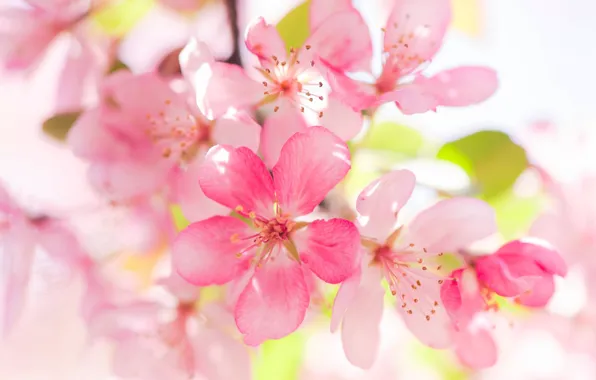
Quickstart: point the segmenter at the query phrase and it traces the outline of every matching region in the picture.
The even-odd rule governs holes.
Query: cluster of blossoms
[[[348,215],[322,207],[351,171],[351,150],[347,142],[366,132],[364,119],[385,104],[392,104],[406,115],[484,102],[497,88],[495,71],[484,67],[457,67],[428,77],[423,71],[438,51],[451,19],[449,0],[394,0],[384,25],[368,25],[350,0],[311,0],[309,4],[309,36],[301,46],[287,46],[275,27],[259,17],[246,30],[246,48],[255,56],[255,68],[222,61],[202,35],[185,36],[186,45],[173,50],[179,62],[172,73],[159,64],[147,70],[122,69],[106,74],[117,58],[120,41],[99,34],[89,16],[109,5],[107,1],[27,0],[27,6],[0,12],[0,57],[6,71],[34,70],[45,50],[59,34],[68,34],[77,53],[67,58],[60,82],[57,110],[81,110],[65,141],[76,157],[88,163],[88,180],[108,207],[126,208],[151,221],[153,244],[145,251],[156,253],[171,271],[151,283],[168,293],[159,299],[119,284],[104,261],[90,254],[67,219],[47,213],[31,216],[0,187],[0,235],[2,239],[1,328],[7,337],[24,309],[35,246],[40,246],[57,262],[74,271],[86,285],[80,310],[92,338],[108,340],[114,347],[113,371],[120,377],[143,379],[250,379],[250,352],[268,340],[285,338],[322,312],[328,284],[341,284],[334,298],[329,329],[340,332],[345,356],[354,365],[368,370],[376,362],[381,336],[380,325],[384,307],[391,304],[409,330],[421,343],[436,349],[452,348],[464,365],[481,369],[495,364],[498,350],[491,333],[499,299],[534,308],[544,307],[555,291],[554,276],[566,276],[567,266],[557,251],[546,242],[555,235],[545,232],[540,240],[524,239],[507,242],[493,252],[479,255],[471,250],[471,244],[498,233],[494,211],[487,202],[471,197],[443,198],[407,221],[401,211],[416,190],[416,176],[409,170],[388,171],[363,189]],[[369,29],[382,27],[382,67],[373,67],[373,45]],[[195,1],[161,1],[173,12],[201,12]],[[169,208],[176,204],[190,224],[176,232]],[[222,286],[216,301],[203,302],[201,293],[210,286]],[[89,104],[82,101],[84,92],[91,89],[94,96]],[[548,229],[547,219],[540,219],[535,231]],[[567,249],[569,241],[556,241],[558,249]],[[459,264],[447,268],[447,256]]]

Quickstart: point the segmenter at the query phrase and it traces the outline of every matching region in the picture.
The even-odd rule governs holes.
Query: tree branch
[[[232,33],[233,45],[233,52],[231,56],[225,62],[234,64],[241,65],[241,60],[239,46],[240,38],[240,34],[238,25],[238,21],[237,0],[224,0],[227,10],[228,18]]]

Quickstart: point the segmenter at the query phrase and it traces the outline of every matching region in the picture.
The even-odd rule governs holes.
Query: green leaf
[[[408,157],[413,157],[417,155],[423,144],[424,140],[423,136],[417,131],[406,126],[390,121],[373,122],[365,138],[359,145],[360,147],[375,150],[380,150],[398,153]]]
[[[310,32],[309,21],[309,13],[310,1],[306,1],[295,8],[288,13],[277,23],[276,28],[285,44],[287,50],[289,51],[291,47],[298,49],[303,45],[309,36]]]
[[[119,0],[111,2],[92,14],[91,18],[98,27],[106,34],[113,37],[122,37],[128,33],[136,24],[140,20],[141,20],[154,4],[154,0]]]
[[[528,230],[542,209],[545,203],[545,195],[539,195],[528,197],[524,197],[517,195],[513,191],[509,190],[494,198],[488,202],[495,208],[497,224],[500,232],[506,240],[511,240],[523,236]]]
[[[496,196],[510,188],[518,177],[529,166],[525,150],[520,146],[514,143],[507,134],[499,131],[481,131],[446,144],[438,151],[437,158],[452,162],[463,168],[470,176],[480,190],[480,194],[485,200]]]
[[[117,59],[118,60],[115,60],[110,68],[109,67],[108,73],[110,74],[120,70],[129,70],[128,66],[121,61]]]
[[[43,123],[42,128],[43,132],[47,135],[58,141],[63,142],[65,141],[69,131],[80,115],[82,111],[76,111],[72,112],[61,113],[56,115],[48,119]]]
[[[256,362],[255,371],[255,380],[276,380],[278,379],[291,380],[298,379],[298,373],[302,362],[306,338],[301,332],[296,332],[288,336],[278,340],[271,340],[264,342],[261,346],[261,352]]]

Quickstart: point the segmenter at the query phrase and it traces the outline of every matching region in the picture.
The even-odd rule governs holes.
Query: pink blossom
[[[343,219],[317,220],[311,223],[296,221],[296,217],[310,213],[346,174],[350,168],[350,156],[346,144],[322,127],[312,127],[291,137],[283,147],[278,161],[270,174],[265,165],[252,151],[244,147],[236,148],[226,145],[215,146],[208,152],[199,174],[200,185],[206,195],[224,206],[234,209],[252,223],[230,216],[217,216],[192,224],[179,235],[173,246],[173,263],[179,274],[191,283],[201,286],[227,283],[234,280],[245,279],[243,289],[238,297],[234,312],[236,323],[247,344],[257,345],[268,339],[278,339],[294,331],[304,319],[310,298],[305,274],[311,272],[324,281],[330,283],[340,283],[353,274],[357,254],[359,237],[355,225]]]
[[[110,43],[107,38],[99,37],[97,33],[90,33],[91,26],[83,22],[91,10],[89,1],[75,0],[56,0],[40,1],[28,0],[26,7],[8,7],[0,10],[0,66],[9,71],[16,72],[30,71],[37,67],[54,40],[62,33],[68,33],[70,37],[64,65],[59,75],[56,103],[57,112],[68,111],[79,108],[88,86],[92,85],[95,89],[109,64],[110,58]]]
[[[341,103],[335,95],[330,93],[328,84],[326,80],[327,68],[322,62],[333,62],[336,66],[346,70],[360,69],[362,62],[362,56],[370,53],[371,47],[370,39],[364,34],[366,26],[358,13],[352,9],[326,15],[325,21],[313,30],[303,47],[290,48],[288,53],[284,43],[274,26],[266,23],[263,18],[259,18],[247,29],[246,46],[259,60],[261,66],[257,68],[257,82],[251,78],[238,66],[214,61],[212,56],[207,52],[204,44],[192,39],[182,52],[180,59],[181,66],[187,77],[191,79],[201,96],[197,101],[200,109],[209,117],[216,117],[224,113],[231,107],[239,109],[270,104],[275,112],[287,109],[311,118],[323,118],[326,112],[331,111],[336,107],[341,107],[342,120],[329,119],[323,121],[324,126],[336,131],[341,129],[345,119],[350,119],[348,125],[359,124],[357,129],[352,128],[347,134],[354,136],[360,129],[360,114],[350,107],[335,103]],[[339,25],[351,25],[351,29],[338,31]]]
[[[246,146],[254,150],[258,149],[259,126],[246,115],[239,113],[229,113],[215,120],[209,120],[188,103],[186,94],[174,92],[167,81],[154,74],[134,75],[125,71],[120,71],[105,79],[102,88],[102,101],[99,106],[85,112],[77,121],[68,135],[68,141],[76,155],[90,162],[89,179],[94,186],[109,198],[119,201],[126,201],[158,194],[180,204],[189,218],[196,219],[223,212],[223,208],[206,199],[196,181],[196,172],[207,149],[217,142],[238,146]]]
[[[564,276],[567,270],[566,265],[558,253],[551,248],[529,241],[516,240],[506,244],[492,254],[473,259],[473,266],[455,271],[449,280],[445,281],[441,290],[441,298],[451,318],[453,325],[453,340],[457,354],[464,364],[474,368],[485,368],[493,365],[497,358],[497,349],[489,330],[492,326],[482,322],[484,311],[499,310],[494,296],[515,297],[516,302],[525,306],[538,307],[545,306],[554,293],[554,274]]]
[[[493,233],[496,229],[494,212],[485,202],[470,198],[455,198],[441,201],[420,213],[407,227],[403,225],[395,229],[398,213],[410,197],[415,185],[415,177],[409,170],[397,170],[389,173],[374,181],[362,191],[357,200],[358,222],[365,249],[361,273],[344,282],[340,288],[333,306],[332,330],[336,329],[342,320],[342,337],[344,349],[349,360],[358,367],[369,368],[374,363],[379,341],[379,323],[383,306],[384,291],[380,284],[382,277],[386,280],[393,295],[397,297],[397,309],[410,331],[423,343],[434,348],[445,348],[451,344],[449,318],[441,302],[440,289],[446,277],[442,273],[438,259],[445,252],[453,252]]]
[[[1,307],[0,320],[0,330],[3,337],[7,336],[24,310],[31,269],[33,264],[35,248],[39,246],[45,250],[51,258],[72,269],[84,269],[89,265],[90,260],[67,225],[63,221],[46,216],[32,217],[26,214],[10,197],[0,183],[0,259],[2,271],[0,275],[0,303]]]
[[[493,70],[485,67],[467,66],[458,67],[440,72],[432,76],[427,76],[421,73],[440,48],[446,31],[451,19],[450,0],[397,0],[394,4],[383,30],[383,65],[380,75],[370,74],[372,80],[368,82],[353,80],[346,71],[329,63],[335,74],[330,82],[331,88],[337,92],[343,101],[357,109],[364,109],[377,106],[386,102],[394,102],[403,113],[412,114],[435,110],[439,106],[466,106],[484,101],[496,91],[498,85],[496,74]],[[348,1],[343,3],[346,9],[352,8]]]

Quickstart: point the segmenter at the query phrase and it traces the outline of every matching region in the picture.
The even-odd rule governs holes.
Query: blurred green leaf
[[[108,69],[108,73],[110,74],[120,70],[129,70],[128,66],[118,59],[113,62],[112,66]]]
[[[298,379],[299,371],[303,357],[305,342],[305,338],[303,334],[298,331],[288,336],[278,340],[271,340],[267,341],[261,345],[261,351],[256,361],[256,370],[255,380],[291,380]]]
[[[301,48],[309,36],[310,32],[309,21],[309,13],[310,1],[306,1],[292,10],[283,18],[277,23],[276,28],[285,44],[286,48],[288,51],[292,48]]]
[[[510,240],[521,237],[527,232],[531,225],[542,209],[546,198],[542,195],[538,195],[533,197],[524,197],[517,195],[511,189],[494,198],[488,202],[495,208],[497,223],[500,232],[506,240]]]
[[[73,112],[61,113],[54,116],[48,119],[43,123],[42,128],[43,132],[54,139],[63,142],[65,141],[69,131],[80,115],[82,111],[75,111]]]
[[[170,211],[177,231],[180,231],[186,228],[190,223],[186,217],[184,216],[182,211],[179,205],[174,204],[170,206]]]
[[[109,3],[92,14],[91,18],[98,27],[106,34],[113,37],[122,37],[128,33],[136,24],[140,20],[141,20],[154,4],[154,0],[118,0]]]
[[[510,188],[518,177],[528,167],[528,162],[525,150],[520,146],[514,143],[507,134],[499,131],[480,131],[444,145],[437,154],[437,158],[452,162],[460,166],[467,172],[478,187],[484,200],[498,195]]]
[[[368,149],[389,151],[402,154],[409,157],[416,156],[423,144],[424,140],[423,136],[417,131],[409,127],[393,122],[389,121],[373,122],[366,136],[359,146]]]

